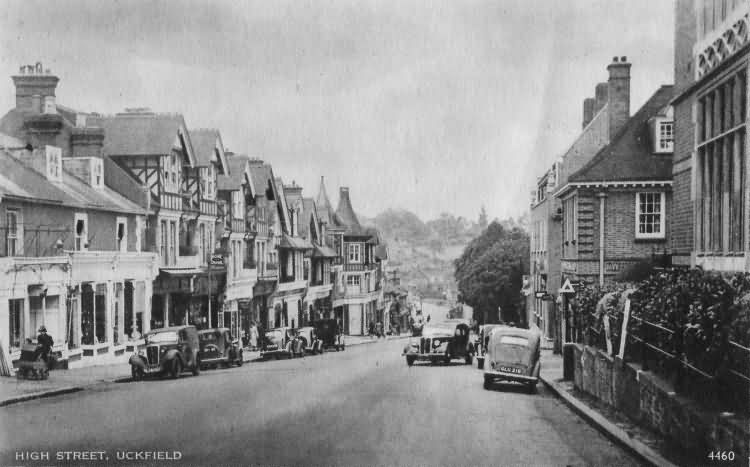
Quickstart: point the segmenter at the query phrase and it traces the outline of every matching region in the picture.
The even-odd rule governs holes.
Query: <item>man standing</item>
[[[41,356],[44,361],[48,364],[48,359],[54,343],[53,338],[47,334],[46,328],[43,324],[38,331],[39,333],[37,339],[38,348],[37,353],[37,357]]]

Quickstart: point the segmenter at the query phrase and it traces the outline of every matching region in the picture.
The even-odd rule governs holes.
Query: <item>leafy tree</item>
[[[507,229],[497,222],[492,222],[480,236],[471,241],[464,250],[460,258],[454,260],[455,276],[459,291],[465,303],[477,310],[480,317],[486,316],[486,322],[496,322],[500,319],[507,322],[520,322],[524,319],[523,302],[521,297],[522,277],[528,264],[529,252],[529,237],[525,231],[517,227]],[[502,316],[498,316],[498,306],[502,311]]]

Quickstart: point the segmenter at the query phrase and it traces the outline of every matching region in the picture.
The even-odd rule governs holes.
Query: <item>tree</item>
[[[482,230],[486,229],[488,225],[488,220],[486,211],[484,205],[482,205],[481,208],[478,221],[479,228]]]
[[[525,231],[517,227],[507,229],[497,222],[492,222],[480,236],[471,241],[464,250],[461,257],[454,261],[456,283],[465,303],[471,306],[484,317],[483,321],[492,323],[500,321],[521,323],[525,316],[522,309],[523,303],[521,296],[522,279],[528,265],[529,251],[529,238]],[[498,316],[498,308],[502,309],[502,316]]]

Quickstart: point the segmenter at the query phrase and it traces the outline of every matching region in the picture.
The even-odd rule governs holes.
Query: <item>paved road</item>
[[[247,364],[241,368],[204,371],[198,378],[186,375],[177,380],[103,384],[87,391],[0,408],[0,465],[55,465],[58,451],[105,451],[111,462],[116,461],[118,451],[181,451],[181,464],[200,465],[463,465],[638,465],[637,461],[580,419],[540,386],[538,395],[529,395],[509,384],[495,391],[484,391],[480,371],[466,365],[407,367],[399,353],[405,341],[389,341],[349,348],[344,352],[299,359]],[[37,464],[15,460],[16,452],[47,451],[51,460]],[[66,465],[95,465],[100,462],[79,460]],[[145,465],[150,463],[139,459],[129,465]]]

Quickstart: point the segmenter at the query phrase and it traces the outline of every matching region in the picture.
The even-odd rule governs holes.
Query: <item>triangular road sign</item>
[[[565,283],[563,285],[559,290],[559,293],[575,293],[576,291],[570,281],[570,279],[566,279]]]

